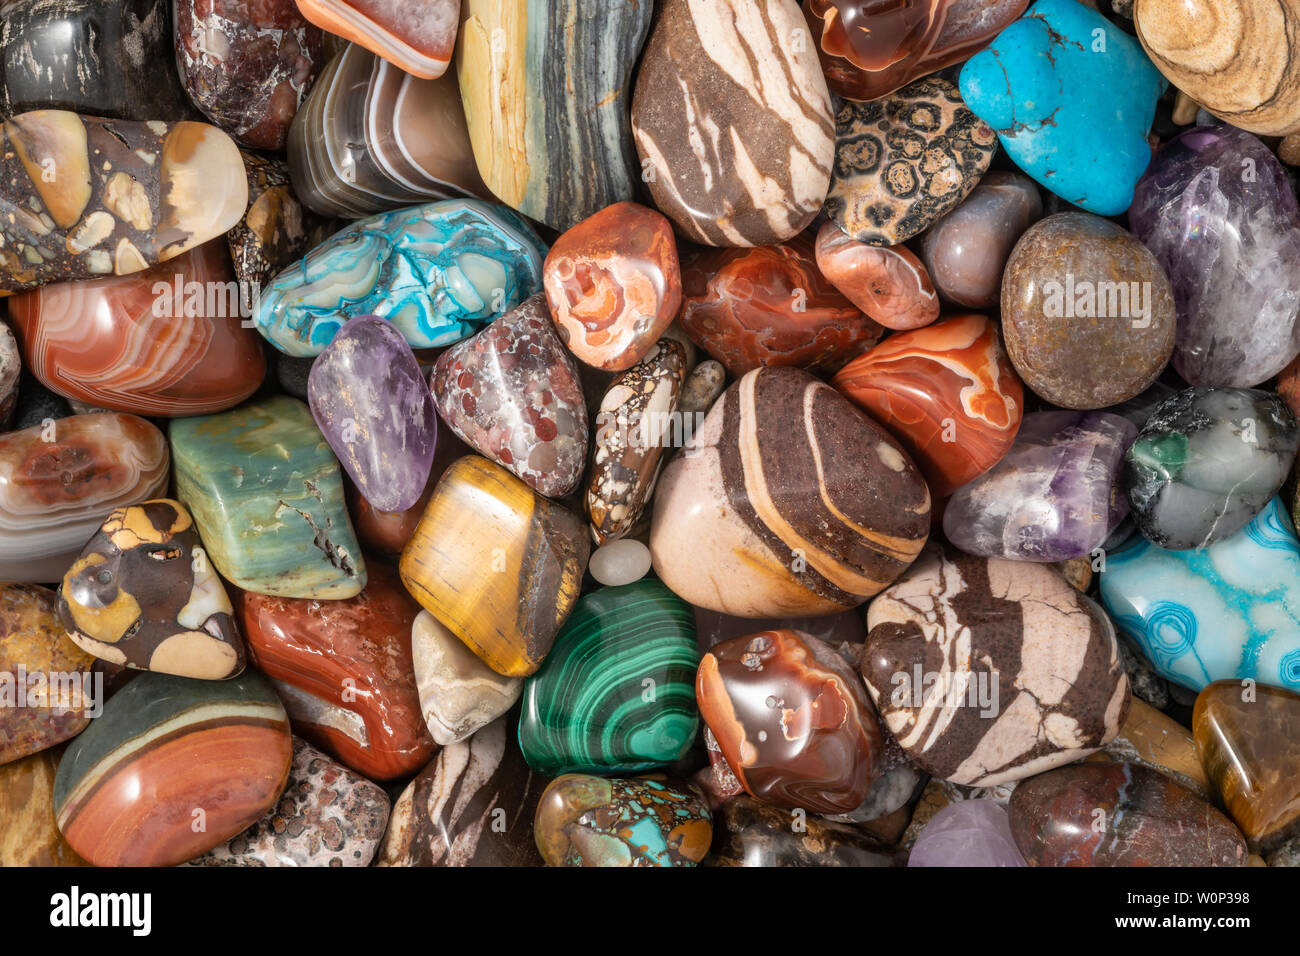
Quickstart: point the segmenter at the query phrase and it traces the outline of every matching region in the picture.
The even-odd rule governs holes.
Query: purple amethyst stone
[[[1027,865],[1014,840],[1006,810],[992,800],[972,799],[951,803],[935,814],[918,835],[908,861],[908,867],[1023,867]]]

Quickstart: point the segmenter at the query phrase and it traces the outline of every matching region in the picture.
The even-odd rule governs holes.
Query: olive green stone
[[[297,399],[279,396],[214,415],[172,420],[170,430],[177,496],[192,512],[208,556],[222,576],[240,588],[257,593],[297,598],[345,599],[359,594],[366,582],[365,566],[346,508],[339,465],[306,406]]]

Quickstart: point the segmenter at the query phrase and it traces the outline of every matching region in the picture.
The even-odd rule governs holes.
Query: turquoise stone
[[[1273,497],[1263,511],[1237,533],[1199,550],[1167,551],[1136,535],[1118,551],[1108,553],[1100,584],[1102,602],[1123,631],[1136,641],[1161,676],[1198,691],[1216,679],[1253,679],[1261,683],[1300,691],[1300,542],[1279,498]]]
[[[656,579],[597,590],[580,599],[539,670],[526,682],[518,735],[524,758],[535,771],[552,775],[576,772],[605,773],[642,770],[667,765],[681,758],[693,743],[699,723],[693,684],[699,661],[692,608]]]
[[[394,324],[414,349],[448,345],[469,336],[542,289],[541,273],[547,247],[523,218],[507,207],[467,198],[426,204],[383,213],[350,224],[278,275],[262,293],[253,317],[257,328],[276,348],[291,356],[306,357],[320,354],[347,320],[360,315],[374,314]]]
[[[963,67],[958,83],[962,97],[973,112],[996,130],[1007,153],[1020,168],[1054,193],[1084,209],[1105,216],[1117,215],[1129,208],[1136,184],[1152,158],[1146,138],[1154,117],[1156,102],[1168,84],[1135,41],[1095,10],[1073,0],[1038,0],[1023,18],[1011,24]]]
[[[282,395],[214,415],[172,420],[170,431],[177,497],[191,510],[208,556],[223,577],[240,588],[257,593],[297,598],[341,599],[356,596],[366,584],[365,564],[346,509],[339,465],[304,402]]]

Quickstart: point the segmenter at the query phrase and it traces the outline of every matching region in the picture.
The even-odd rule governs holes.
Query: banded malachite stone
[[[699,722],[693,683],[699,661],[692,608],[656,580],[645,580],[627,585],[603,588],[581,598],[539,671],[526,682],[518,741],[528,764],[538,772],[555,775],[578,772],[610,773],[641,770],[667,765],[681,758],[694,740]]]
[[[283,395],[217,414],[171,421],[170,432],[177,497],[191,510],[208,556],[223,577],[241,589],[257,593],[296,598],[341,599],[356,596],[366,584],[365,564],[347,512],[339,465],[304,402]]]

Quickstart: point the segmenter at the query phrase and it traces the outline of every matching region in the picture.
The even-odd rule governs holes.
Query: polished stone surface
[[[91,865],[78,856],[58,830],[53,810],[53,790],[61,749],[43,751],[13,762],[0,764],[0,811],[6,824],[0,831],[0,867],[86,867]]]
[[[920,832],[908,858],[908,867],[1023,867],[1027,865],[1015,843],[1006,810],[991,800],[963,800],[949,805],[934,815]]]
[[[437,78],[447,69],[457,31],[457,19],[462,0],[296,0],[304,17],[324,30],[357,44],[383,57],[405,72],[421,78]]]
[[[330,234],[328,222],[304,207],[290,186],[289,166],[282,158],[241,150],[248,186],[248,207],[239,223],[225,234],[242,298],[251,312],[253,297],[277,274]]]
[[[893,867],[905,862],[906,852],[886,846],[859,828],[769,805],[744,794],[727,800],[718,811],[715,822],[715,843],[705,865],[716,867]]]
[[[523,692],[524,684],[522,680],[497,674],[462,641],[427,611],[421,611],[412,624],[411,644],[414,675],[424,720],[433,739],[442,747],[460,743],[510,710]]]
[[[815,246],[816,263],[821,274],[860,310],[875,322],[889,329],[908,330],[928,325],[939,317],[940,303],[925,265],[905,246],[873,246],[850,237],[832,221],[826,221],[818,231]]]

